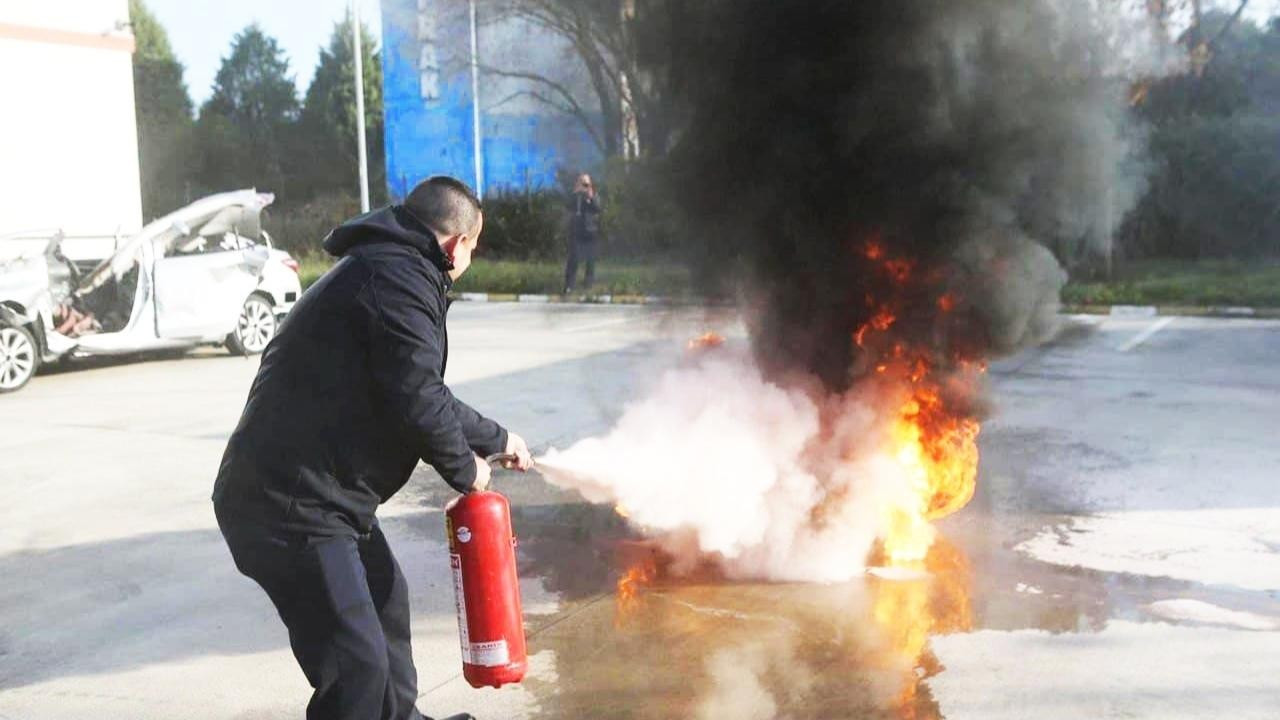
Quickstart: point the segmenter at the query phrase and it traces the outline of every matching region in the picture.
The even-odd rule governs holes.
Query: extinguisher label
[[[506,666],[511,662],[507,643],[504,639],[495,641],[478,643],[471,643],[471,663],[475,665],[490,667]]]
[[[472,644],[469,639],[468,624],[460,555],[451,553],[450,559],[455,591],[455,605],[458,622],[461,654],[463,663],[473,663],[472,656]]]

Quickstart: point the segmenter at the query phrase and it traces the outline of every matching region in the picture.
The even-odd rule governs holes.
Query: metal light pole
[[[358,165],[361,206],[361,213],[370,211],[368,179],[363,80],[361,31],[359,0],[351,0],[351,10],[355,71],[356,118]]]
[[[483,157],[479,89],[478,37],[477,18],[477,13],[475,0],[469,0],[470,38],[471,58],[470,58],[473,101],[473,113],[472,113],[474,156],[475,189],[478,196],[483,197],[484,192],[483,167]]]

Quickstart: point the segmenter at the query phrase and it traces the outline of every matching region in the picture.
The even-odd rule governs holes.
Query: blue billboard
[[[464,0],[382,0],[382,51],[387,180],[391,197],[400,198],[424,177],[449,173],[485,191],[556,188],[558,174],[597,170],[603,155],[583,122],[599,122],[598,111],[577,118],[549,104],[547,90],[553,85],[568,89],[582,106],[598,108],[583,69],[561,38],[514,18],[486,18],[487,3],[477,3],[476,62],[478,93],[473,93],[471,5]],[[472,116],[479,109],[480,178],[476,170],[477,147]]]

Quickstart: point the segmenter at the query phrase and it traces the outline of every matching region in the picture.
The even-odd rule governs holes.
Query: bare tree
[[[594,96],[593,100],[576,96],[573,89],[544,73],[533,70],[490,67],[486,70],[500,76],[528,81],[530,88],[524,94],[568,114],[584,125],[603,154],[628,158],[665,152],[669,141],[662,68],[646,67],[641,39],[662,35],[654,31],[669,15],[678,0],[495,0],[489,17],[496,22],[516,18],[563,38],[585,70]],[[598,120],[590,111],[598,111]]]

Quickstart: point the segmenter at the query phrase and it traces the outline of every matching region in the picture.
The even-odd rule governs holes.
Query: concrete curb
[[[661,296],[629,295],[562,295],[495,293],[467,293],[458,293],[455,298],[460,301],[486,303],[500,303],[511,302],[527,304],[598,304],[621,305],[663,305],[702,304],[699,299],[684,299]]]
[[[1175,316],[1233,318],[1280,319],[1280,308],[1271,308],[1200,306],[1186,306],[1170,305],[1166,306],[1096,305],[1063,305],[1063,311],[1069,313],[1099,315],[1107,315],[1115,317],[1142,317]]]

